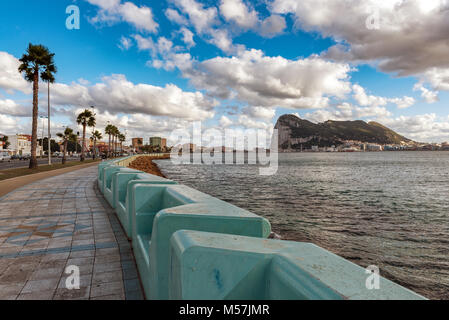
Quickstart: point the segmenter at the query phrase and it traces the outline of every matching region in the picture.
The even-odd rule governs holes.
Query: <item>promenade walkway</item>
[[[131,247],[112,209],[105,201],[96,186],[97,166],[93,166],[29,184],[0,198],[0,300],[29,299],[51,300],[96,299],[138,300],[143,298],[141,288]],[[67,266],[78,266],[80,271],[80,289],[66,289],[66,281],[69,276],[65,271]]]

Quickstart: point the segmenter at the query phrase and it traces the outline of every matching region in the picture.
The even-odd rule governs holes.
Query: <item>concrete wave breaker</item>
[[[368,277],[366,270],[313,244],[287,241],[271,240],[229,235],[190,231],[177,231],[171,239],[169,293],[169,299],[208,300],[219,300],[223,299],[238,300],[275,300],[282,299],[307,300],[311,299],[316,300],[326,299],[337,300],[348,299],[353,300],[404,299],[409,300],[422,299],[424,298],[380,276],[378,289],[366,285]]]

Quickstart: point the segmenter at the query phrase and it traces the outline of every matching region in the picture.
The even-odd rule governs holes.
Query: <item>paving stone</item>
[[[48,290],[46,291],[39,291],[35,292],[25,293],[20,294],[17,298],[17,300],[52,300],[55,290]]]
[[[40,280],[31,280],[27,282],[21,293],[21,294],[34,292],[45,291],[49,290],[56,289],[57,286],[59,281],[59,277],[57,278],[48,279]]]
[[[9,200],[0,203],[0,300],[77,300],[88,299],[111,300],[124,300],[126,291],[126,299],[139,300],[143,296],[130,244],[113,210],[96,188],[97,168],[91,167],[36,182],[9,194],[4,199]],[[69,274],[65,274],[65,268],[70,265],[80,266],[80,290],[68,290],[65,283]]]
[[[96,284],[97,285],[92,285],[91,293],[91,297],[100,297],[112,295],[124,295],[124,286],[122,281],[119,281],[115,282],[111,282]]]

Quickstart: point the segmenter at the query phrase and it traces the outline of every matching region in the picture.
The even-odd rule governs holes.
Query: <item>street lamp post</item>
[[[48,164],[51,165],[52,165],[51,152],[51,135],[50,118],[51,114],[50,107],[50,81],[48,81]]]
[[[43,158],[44,152],[44,139],[45,123],[45,118],[48,118],[44,116],[39,117],[43,120],[42,134],[41,147],[41,158]]]
[[[96,154],[97,152],[96,147],[96,143],[94,143],[93,150],[93,160],[97,159],[96,158]],[[94,138],[91,140],[95,141],[96,137],[94,136],[95,134],[95,124],[93,127],[92,135],[93,134],[92,138]],[[95,108],[95,106],[91,106],[92,110],[93,116],[96,117]]]

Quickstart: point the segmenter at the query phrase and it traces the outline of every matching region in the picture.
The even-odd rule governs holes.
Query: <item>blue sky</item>
[[[29,43],[45,45],[54,53],[58,71],[52,96],[55,120],[52,130],[57,131],[65,125],[74,126],[74,114],[93,103],[97,108],[100,127],[110,119],[131,136],[149,137],[155,134],[167,135],[174,129],[188,126],[190,121],[202,121],[205,127],[230,128],[256,128],[270,130],[281,114],[293,113],[316,122],[328,120],[377,120],[407,136],[420,141],[439,142],[449,140],[449,119],[447,109],[449,99],[448,58],[438,52],[447,47],[447,24],[438,24],[438,20],[447,21],[448,15],[442,8],[444,1],[431,1],[432,5],[424,5],[424,1],[408,0],[408,6],[377,5],[375,0],[355,1],[349,12],[334,1],[260,0],[256,1],[234,0],[204,1],[191,0],[145,1],[95,0],[38,0],[6,0],[0,2],[0,65],[4,70],[0,70],[0,132],[10,134],[30,131],[31,97],[29,89],[20,79],[8,81],[17,62]],[[66,7],[74,4],[80,8],[80,30],[66,29]],[[394,20],[398,16],[420,19],[422,25],[408,41],[394,41],[407,37],[407,22]],[[371,30],[365,24],[371,9],[380,15],[379,29]],[[431,28],[436,36],[431,39],[424,33]],[[45,102],[46,92],[42,89],[40,99]],[[45,115],[47,105],[43,102],[40,107]],[[183,32],[191,35],[191,40],[183,37]]]

